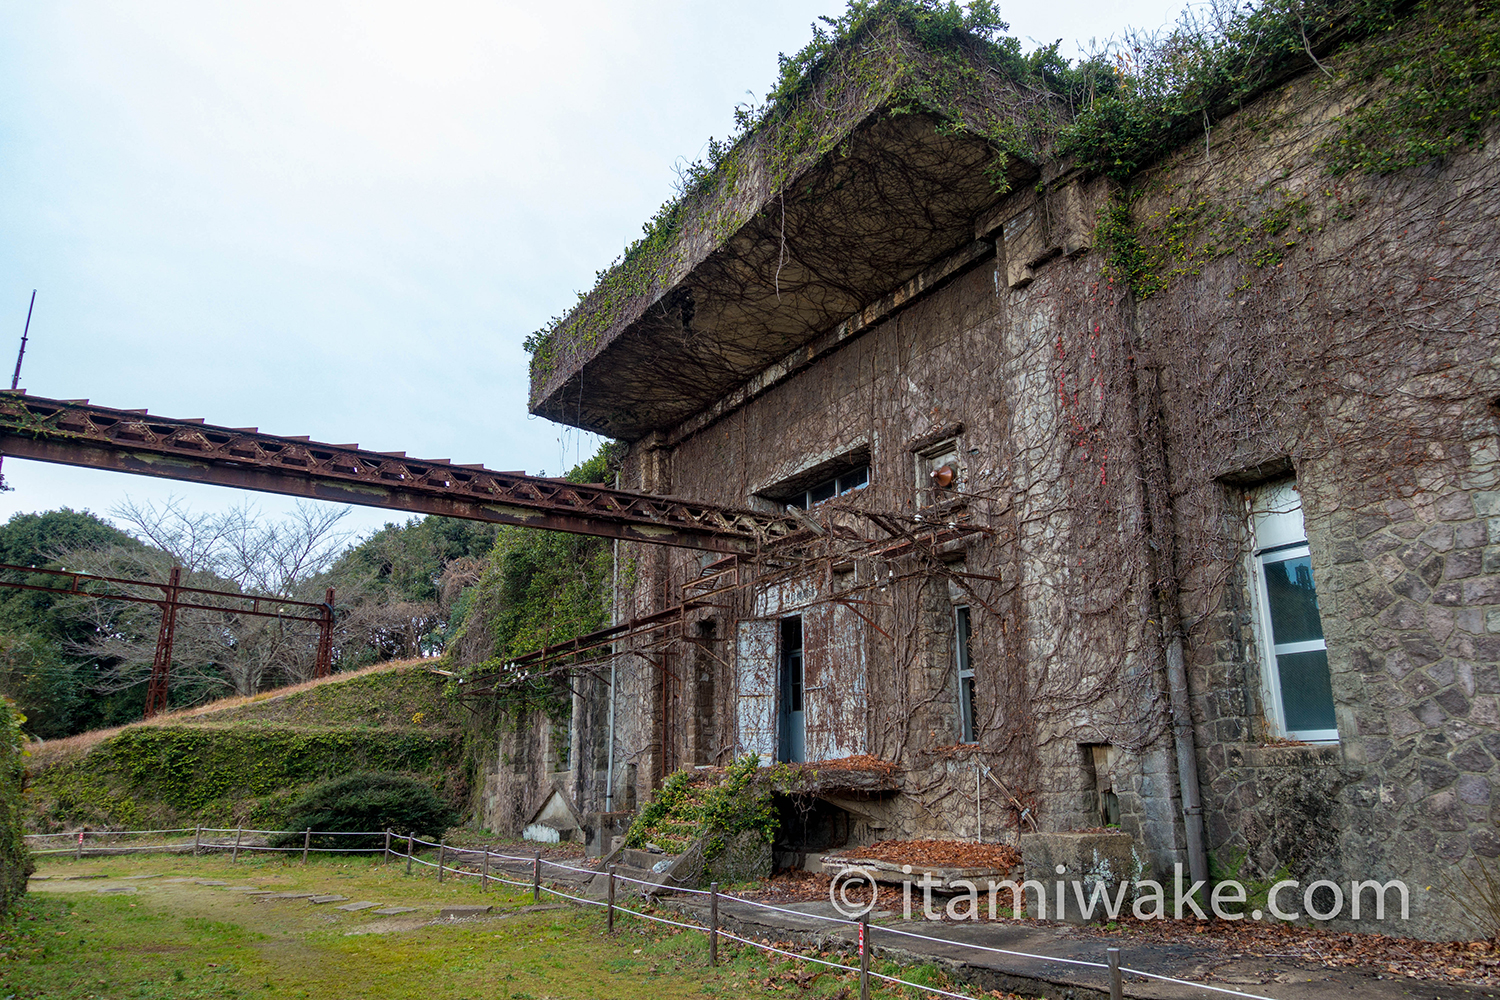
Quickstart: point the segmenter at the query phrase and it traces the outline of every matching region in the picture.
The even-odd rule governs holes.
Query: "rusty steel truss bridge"
[[[771,543],[809,534],[806,524],[792,517],[644,494],[435,460],[412,459],[403,452],[372,452],[351,444],[326,444],[299,437],[265,434],[256,429],[209,425],[202,420],[161,417],[144,410],[111,409],[80,400],[46,399],[18,391],[0,391],[0,455],[366,506],[736,554],[756,553]]]

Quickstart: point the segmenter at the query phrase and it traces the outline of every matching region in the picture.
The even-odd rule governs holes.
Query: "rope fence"
[[[301,852],[304,865],[310,853],[380,853],[385,864],[404,861],[409,875],[414,864],[436,869],[439,882],[447,877],[478,878],[481,892],[493,883],[531,891],[536,904],[544,893],[576,904],[606,909],[607,929],[612,932],[618,914],[708,935],[710,964],[717,965],[720,938],[798,961],[814,963],[859,976],[859,1000],[869,1000],[870,981],[876,980],[956,1000],[977,1000],[967,994],[952,992],[871,970],[874,931],[933,945],[1108,971],[1110,1000],[1122,1000],[1124,974],[1252,1000],[1273,1000],[1265,996],[1122,966],[1118,947],[1107,947],[1107,962],[1048,956],[932,936],[885,925],[870,924],[868,911],[857,920],[795,910],[720,892],[716,882],[707,890],[673,886],[618,874],[613,865],[603,869],[582,868],[541,858],[539,850],[529,857],[499,853],[488,849],[456,847],[390,831],[269,831],[243,827],[225,828],[198,827],[156,830],[94,831],[26,835],[27,842],[47,844],[63,841],[62,846],[33,848],[34,855],[104,855],[157,851],[184,852],[231,851],[233,861],[242,852]],[[738,904],[806,919],[811,918],[856,929],[858,967],[782,949],[723,929],[718,918],[719,899],[729,899]],[[630,894],[647,901],[664,893],[705,896],[710,906],[707,924],[669,918],[617,902],[619,882],[646,888]],[[607,877],[605,900],[568,893],[543,881],[543,867],[593,879],[601,875]],[[313,837],[383,837],[382,847],[335,848],[312,845]],[[246,837],[303,837],[302,846],[274,846],[244,842]],[[119,844],[121,838],[181,836],[181,843]],[[494,873],[518,874],[502,866],[508,864],[530,866],[531,881],[523,882]],[[436,850],[437,861],[417,856],[418,847]],[[473,865],[477,856],[481,871],[453,866],[454,861]],[[234,842],[203,838],[233,833]],[[93,838],[94,848],[85,848],[86,839]]]

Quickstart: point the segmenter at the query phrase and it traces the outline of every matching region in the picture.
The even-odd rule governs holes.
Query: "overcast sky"
[[[777,75],[777,53],[800,49],[816,16],[841,13],[843,0],[563,0],[553,3],[208,2],[204,1],[57,2],[0,4],[0,368],[9,373],[32,289],[39,289],[21,385],[34,393],[217,423],[555,475],[593,452],[591,438],[528,415],[524,337],[573,303],[672,193],[674,160],[702,156],[708,137],[729,134],[735,104],[766,91]],[[204,510],[242,502],[244,493],[14,460],[5,461],[0,517],[67,506],[105,514],[128,495],[142,501],[175,494]],[[1059,0],[1001,8],[1023,41],[1072,43],[1172,22],[1181,4],[1164,0]],[[366,531],[400,515],[369,508],[352,512],[348,526]],[[256,493],[252,499],[273,513],[292,501]]]

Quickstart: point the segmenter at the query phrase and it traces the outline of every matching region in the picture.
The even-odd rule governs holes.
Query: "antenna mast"
[[[11,390],[15,391],[18,387],[22,363],[29,333],[29,325],[32,315],[36,294],[35,288],[31,296],[28,312],[12,381]]]

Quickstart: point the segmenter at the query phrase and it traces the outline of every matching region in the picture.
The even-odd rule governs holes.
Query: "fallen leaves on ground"
[[[873,860],[914,867],[983,868],[1007,872],[1020,863],[1022,857],[1016,848],[1008,844],[939,840],[886,840],[871,845],[847,849],[835,856],[852,860]]]
[[[1079,927],[1077,932],[1113,938],[1123,935],[1144,942],[1175,944],[1189,943],[1221,952],[1224,958],[1263,958],[1296,959],[1329,968],[1362,968],[1389,975],[1489,986],[1500,985],[1500,945],[1493,941],[1428,941],[1377,934],[1329,931],[1286,924],[1244,921],[1143,921],[1122,920],[1116,933],[1092,926]]]

